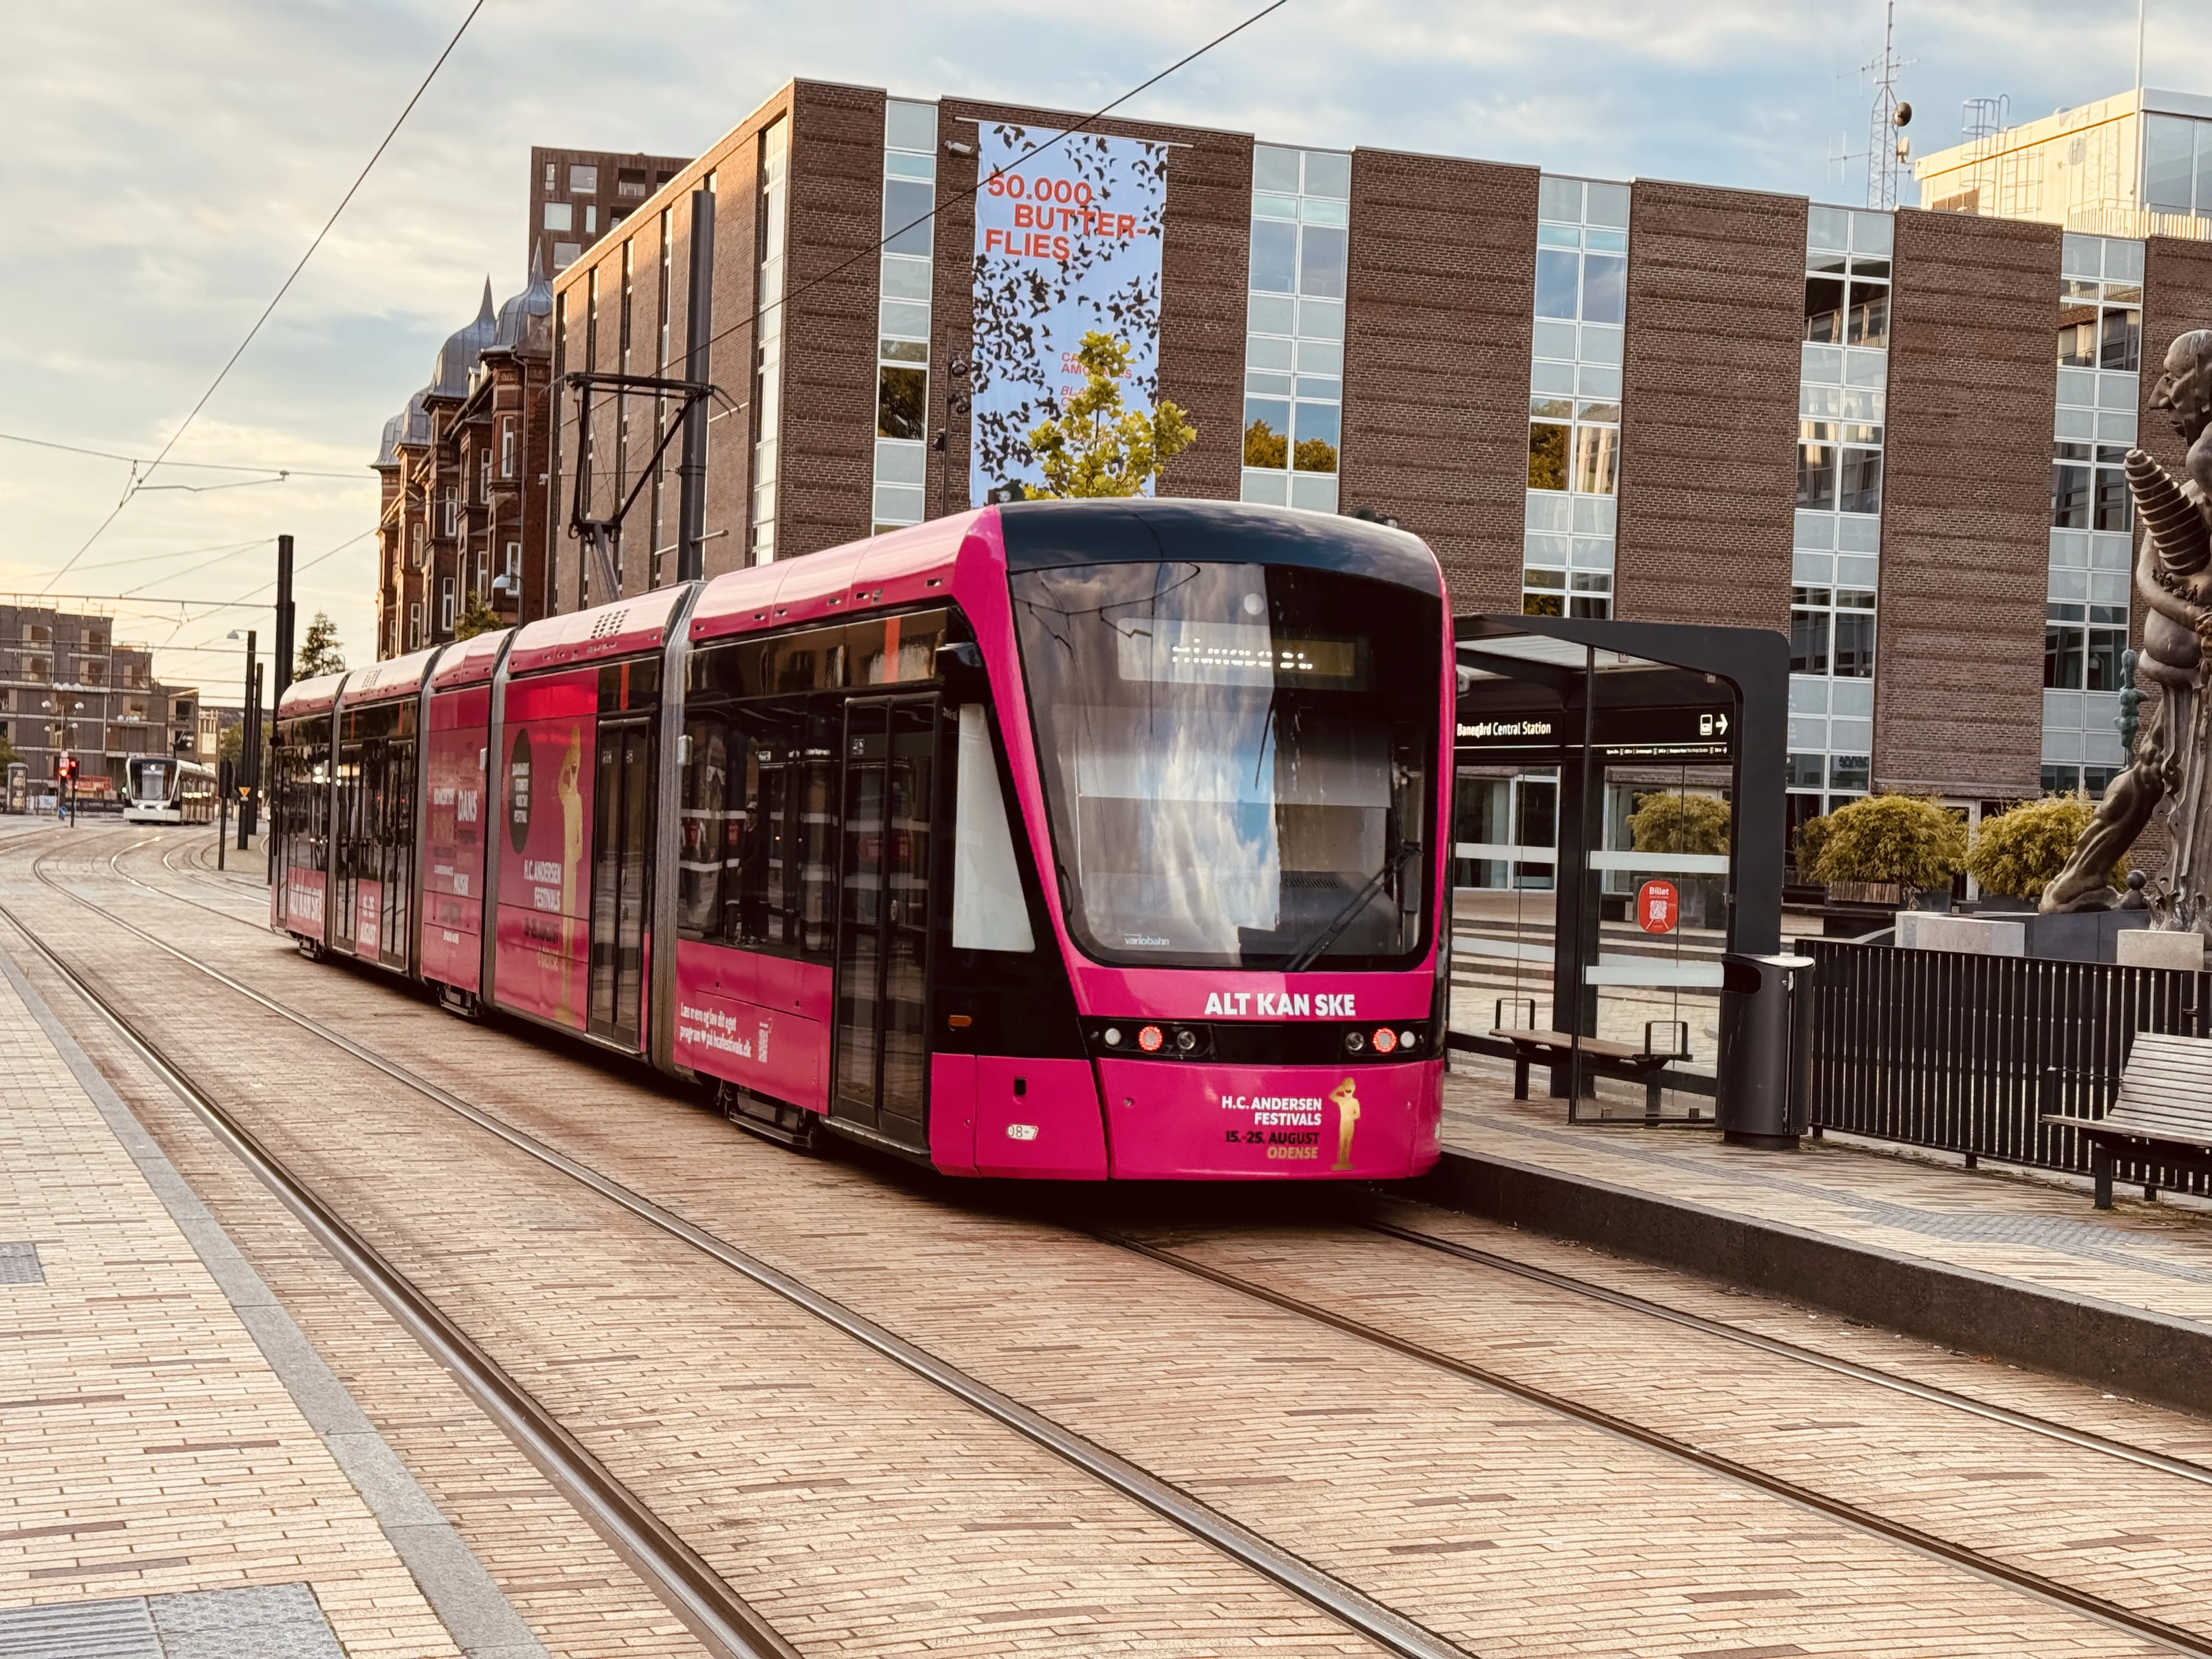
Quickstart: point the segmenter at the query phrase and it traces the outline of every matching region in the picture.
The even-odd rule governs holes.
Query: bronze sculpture
[[[2188,448],[2179,479],[2139,447],[2126,456],[2125,474],[2144,532],[2135,569],[2135,586],[2147,608],[2137,675],[2156,695],[2154,717],[2139,726],[2129,769],[2112,782],[2063,871],[2046,888],[2039,906],[2045,913],[2108,909],[2123,902],[2110,874],[2161,805],[2172,848],[2166,876],[2148,884],[2148,899],[2160,927],[2212,932],[2212,699],[2208,699],[2206,646],[2212,643],[2212,329],[2178,336],[2170,346],[2148,404],[2166,412]]]

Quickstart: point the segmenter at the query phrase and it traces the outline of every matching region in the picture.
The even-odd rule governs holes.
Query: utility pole
[[[699,386],[708,382],[708,342],[711,338],[715,196],[710,190],[700,189],[692,192],[689,252],[685,380]],[[708,412],[703,397],[688,399],[683,416],[683,446],[679,468],[679,531],[676,576],[679,582],[702,579],[704,494],[708,446]]]
[[[275,629],[274,706],[280,702],[293,678],[295,644],[295,610],[293,597],[294,538],[289,534],[278,536]]]
[[[236,772],[240,796],[237,849],[246,851],[253,825],[252,783],[258,750],[258,697],[259,684],[258,665],[256,660],[257,632],[250,629],[247,633],[240,751]]]

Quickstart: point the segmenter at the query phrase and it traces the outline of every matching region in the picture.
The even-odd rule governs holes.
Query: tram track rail
[[[2201,1485],[2212,1487],[2212,1467],[2133,1444],[1800,1345],[1565,1273],[1397,1224],[1370,1218],[1358,1224],[1363,1230],[1684,1328],[1843,1376]]]
[[[33,860],[33,873],[46,886],[165,951],[177,960],[370,1066],[801,1308],[1097,1478],[1401,1655],[1462,1656],[1466,1652],[1206,1505],[1202,1501],[1068,1430],[840,1303],[398,1063],[193,957],[52,878]],[[2176,1651],[2212,1659],[2212,1635],[2197,1632],[1620,1415],[1123,1232],[1096,1230],[1088,1236],[1151,1261],[1678,1460]],[[2212,1468],[1848,1360],[1396,1224],[1367,1219],[1357,1224],[1377,1235],[1916,1398],[2199,1485],[2212,1485]],[[197,904],[126,876],[144,891]],[[1,904],[0,913],[31,938],[21,921]]]
[[[0,904],[3,917],[231,1152],[445,1370],[709,1652],[722,1659],[802,1659],[800,1655],[632,1491],[428,1296],[165,1052],[92,979],[46,944],[9,906]]]
[[[829,1296],[357,1042],[179,949],[50,877],[34,857],[32,872],[41,884],[222,986],[384,1074],[809,1314],[1255,1571],[1401,1659],[1474,1659],[1471,1654],[1168,1481],[1081,1436]],[[212,1103],[3,902],[0,914],[125,1036],[194,1109],[243,1159],[291,1208],[294,1191],[340,1229],[346,1224],[218,1107],[221,1126],[202,1108]],[[357,1278],[383,1261],[363,1239],[360,1255],[333,1251]],[[591,1488],[572,1487],[548,1474],[590,1521]],[[786,1646],[730,1649],[740,1659],[758,1654],[797,1656]],[[443,1357],[405,1316],[395,1316],[443,1364]],[[376,1281],[362,1281],[384,1301]],[[529,1441],[516,1441],[536,1461]],[[511,1391],[527,1395],[508,1378]]]
[[[1871,1533],[2185,1654],[2212,1656],[2212,1634],[2202,1634],[1839,1498],[1477,1362],[1427,1346],[1347,1315],[1128,1235],[1101,1231],[1093,1236],[1153,1261],[1258,1300],[1378,1347],[1501,1392],[1534,1406],[1576,1420]]]

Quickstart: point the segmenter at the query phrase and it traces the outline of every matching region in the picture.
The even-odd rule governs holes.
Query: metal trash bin
[[[1815,961],[1795,955],[1723,954],[1717,1085],[1717,1116],[1727,1143],[1769,1149],[1795,1149],[1805,1129],[1809,1103],[1811,1002],[1807,977]]]

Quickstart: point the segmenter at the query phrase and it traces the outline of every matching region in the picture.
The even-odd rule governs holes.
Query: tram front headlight
[[[1366,1039],[1363,1034],[1355,1030],[1347,1033],[1344,1040],[1346,1051],[1355,1054],[1364,1052],[1366,1046]]]
[[[1174,1039],[1175,1045],[1177,1050],[1187,1054],[1196,1048],[1198,1042],[1197,1033],[1188,1028],[1182,1028],[1176,1032]]]
[[[1119,1047],[1123,1041],[1123,1034],[1118,1027],[1109,1026],[1102,1034],[1103,1042],[1109,1047]]]

